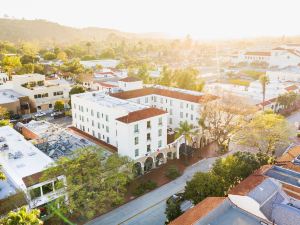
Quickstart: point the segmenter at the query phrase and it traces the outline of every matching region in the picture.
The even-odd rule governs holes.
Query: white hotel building
[[[119,154],[128,156],[136,161],[141,163],[141,167],[144,167],[145,171],[162,163],[168,158],[178,157],[179,143],[168,143],[167,138],[167,128],[174,128],[178,127],[180,122],[187,121],[197,128],[201,104],[216,99],[216,97],[211,95],[205,95],[202,93],[177,89],[168,88],[160,86],[151,87],[115,93],[109,95],[102,92],[90,92],[76,95],[72,95],[72,109],[73,125],[77,128],[95,137],[104,142],[117,148]],[[152,161],[151,166],[146,165],[147,160]]]

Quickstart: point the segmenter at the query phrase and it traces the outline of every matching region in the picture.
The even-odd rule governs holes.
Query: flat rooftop
[[[46,121],[36,121],[32,120],[27,124],[22,124],[22,126],[26,128],[38,136],[37,144],[34,145],[43,152],[50,157],[55,160],[63,156],[71,156],[76,149],[92,146],[96,146],[96,144],[89,140],[85,138],[79,136],[55,125]],[[108,150],[106,154],[109,154]]]
[[[37,148],[31,143],[25,140],[24,137],[15,130],[9,126],[0,127],[0,163],[2,166],[3,170],[9,179],[12,181],[13,185],[19,188],[24,189],[25,185],[21,178],[43,171],[47,167],[54,162],[53,160]]]
[[[75,95],[76,97],[81,98],[92,103],[98,104],[98,105],[110,108],[121,108],[128,112],[132,112],[143,109],[147,108],[149,107],[139,104],[129,101],[121,99],[111,96],[108,95],[103,92],[99,91],[95,92],[88,92],[80,94]]]
[[[5,104],[17,101],[20,97],[24,97],[25,96],[21,94],[10,89],[0,89],[0,104]]]

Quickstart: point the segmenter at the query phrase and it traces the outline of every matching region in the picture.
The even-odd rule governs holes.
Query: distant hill
[[[129,38],[137,37],[144,38],[164,38],[162,34],[158,33],[141,34],[127,33],[112,29],[100,28],[94,27],[90,27],[81,29],[65,26],[55,23],[43,20],[36,20],[4,19],[0,19],[0,40],[5,40],[13,42],[24,41],[54,42],[59,43],[65,43],[81,41],[97,41],[105,39],[110,36],[113,35]]]

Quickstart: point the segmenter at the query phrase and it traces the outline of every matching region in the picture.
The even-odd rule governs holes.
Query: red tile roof
[[[192,208],[187,211],[183,214],[174,220],[169,223],[169,225],[192,225],[200,219],[205,216],[211,211],[216,208],[221,204],[223,203],[226,198],[224,197],[207,197],[202,201]]]
[[[272,54],[269,52],[246,52],[245,55],[258,56],[269,56]]]
[[[298,89],[299,88],[295,85],[291,85],[291,86],[285,88],[285,90],[289,91],[293,91]]]
[[[283,167],[288,169],[293,170],[300,173],[300,166],[293,163],[292,164],[292,160],[296,158],[296,157],[300,155],[300,146],[296,146],[292,148],[287,152],[285,153],[280,157],[276,160],[276,163],[281,165]]]
[[[93,82],[96,83],[97,83],[104,87],[110,88],[114,87],[118,87],[115,85],[109,84],[104,82],[96,81]]]
[[[128,77],[124,78],[118,81],[129,82],[133,82],[142,81],[140,79],[133,77]]]
[[[142,88],[144,89],[139,89],[135,90],[122,92],[111,94],[111,96],[123,99],[128,99],[140,97],[154,94],[177,99],[193,102],[198,103],[205,103],[214,100],[218,98],[217,96],[207,94],[200,96],[184,93],[176,91],[169,90],[157,88]]]
[[[156,108],[147,108],[145,109],[140,110],[132,112],[131,111],[128,115],[115,119],[117,120],[124,123],[130,123],[138,121],[160,115],[168,113],[163,110]]]

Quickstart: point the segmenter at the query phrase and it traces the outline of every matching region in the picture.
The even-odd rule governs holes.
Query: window
[[[188,113],[186,113],[186,118],[188,118]]]
[[[151,134],[149,133],[147,133],[147,141],[150,141],[151,139]]]
[[[135,157],[138,157],[139,155],[139,149],[135,149]]]
[[[172,118],[169,118],[169,124],[172,124]]]
[[[106,126],[106,132],[109,132],[109,128],[110,127]]]
[[[105,119],[108,123],[109,119],[108,115],[105,115]]]
[[[100,129],[100,123],[98,121],[98,129]]]
[[[159,129],[158,132],[158,136],[162,136],[162,129]]]
[[[151,121],[147,121],[147,128],[151,128]]]
[[[191,116],[191,120],[193,120],[193,115],[191,113],[190,118]]]
[[[158,123],[158,125],[162,125],[162,118],[160,116]]]
[[[180,112],[180,118],[183,118],[183,112]]]
[[[94,120],[92,120],[92,125],[94,128]]]
[[[190,105],[186,104],[186,108],[188,108],[188,106]]]
[[[94,113],[92,109],[91,112],[91,116],[94,116]]]
[[[149,143],[147,146],[147,152],[150,152],[151,150],[151,145]]]
[[[37,109],[40,110],[41,110],[41,106],[37,106]]]
[[[98,139],[101,139],[101,135],[102,134],[98,133]]]
[[[194,105],[191,104],[191,110],[194,110]]]
[[[162,146],[162,141],[160,139],[158,142],[158,148],[161,148]]]
[[[63,91],[56,91],[58,92],[53,92],[53,96],[62,95],[63,95]]]
[[[108,136],[107,139],[107,143],[110,143],[110,140]]]
[[[183,104],[184,103],[180,102],[180,108],[183,108]]]
[[[135,124],[134,127],[134,132],[137,133],[139,132],[138,124]]]
[[[95,131],[93,129],[92,134],[94,137],[95,135]]]
[[[171,99],[170,101],[170,105],[172,106],[173,105],[173,101]]]
[[[52,108],[52,104],[49,104],[49,108]]]
[[[50,183],[43,185],[42,188],[43,195],[47,194],[53,191],[53,184],[51,183]]]
[[[170,109],[169,114],[172,115],[173,115],[173,111],[174,110]]]
[[[100,114],[101,113],[97,112],[97,118],[100,118]]]
[[[148,103],[148,97],[145,98],[145,103]]]
[[[135,145],[139,144],[139,138],[137,137],[135,137],[134,140]]]
[[[35,188],[31,190],[30,191],[30,195],[32,199],[37,198],[41,196],[41,191],[40,187],[36,187],[38,188]]]

